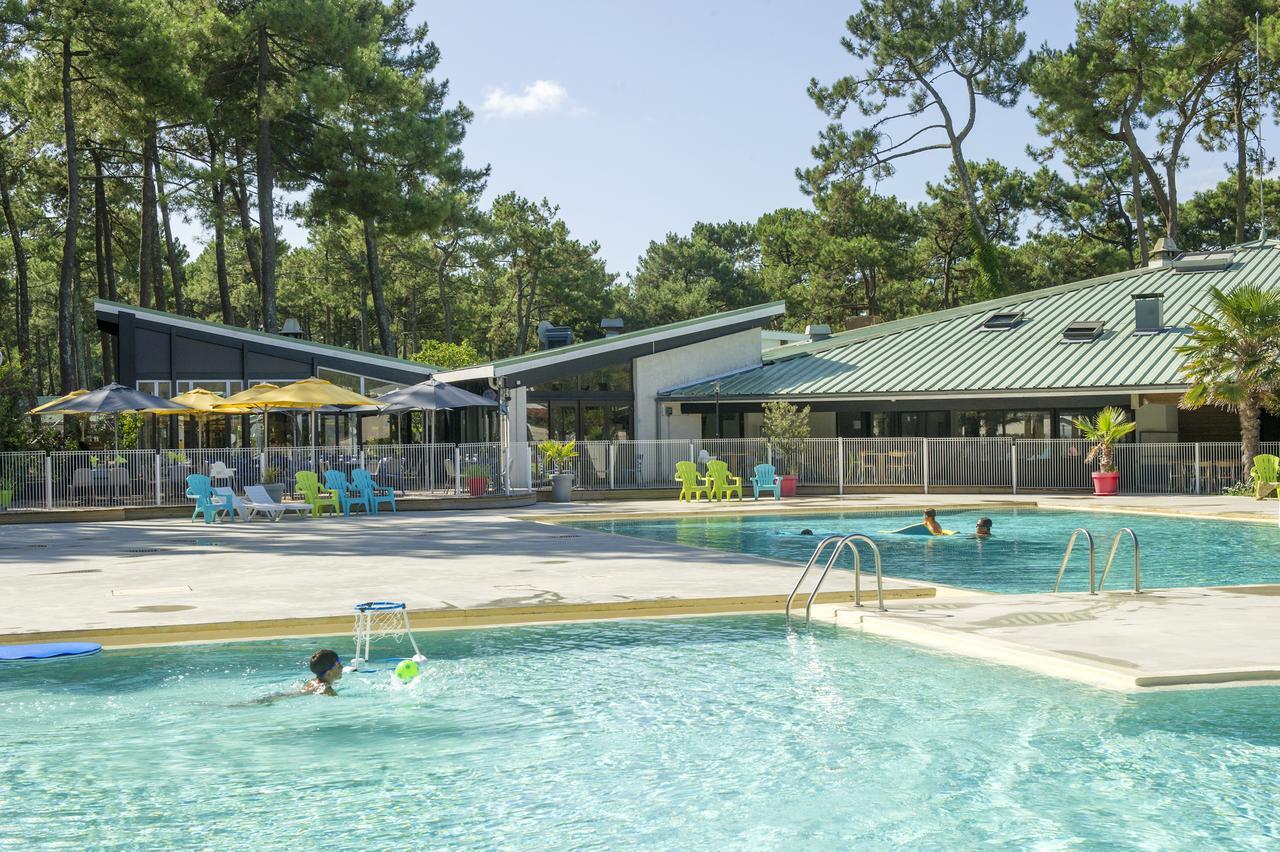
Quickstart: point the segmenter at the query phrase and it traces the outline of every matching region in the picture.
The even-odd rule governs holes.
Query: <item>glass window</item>
[[[1049,434],[1050,426],[1050,411],[1022,411],[1020,412],[1008,412],[1005,416],[1003,426],[1003,434],[1010,437],[1021,438],[1043,439]]]
[[[598,406],[583,405],[582,410],[582,440],[597,441],[604,440],[606,436],[605,427],[605,408]]]
[[[528,402],[526,409],[526,424],[529,441],[539,443],[548,439],[550,426],[548,405],[546,403]]]
[[[394,390],[400,389],[405,386],[400,384],[366,377],[364,381],[364,395],[374,398],[381,396]]]
[[[892,436],[891,427],[891,418],[889,413],[885,412],[876,412],[871,414],[871,437],[888,437]]]
[[[631,405],[615,405],[608,408],[607,434],[611,440],[628,440],[631,433]]]
[[[362,393],[363,381],[361,376],[318,366],[317,371],[317,377],[324,379],[344,388],[358,393]]]
[[[562,441],[576,438],[578,433],[577,404],[573,403],[568,405],[551,405],[551,427],[552,437]]]

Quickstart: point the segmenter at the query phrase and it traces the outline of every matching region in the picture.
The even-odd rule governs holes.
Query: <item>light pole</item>
[[[717,440],[721,439],[722,435],[721,433],[722,429],[721,423],[720,406],[721,382],[717,380],[713,384],[715,397],[715,435]]]

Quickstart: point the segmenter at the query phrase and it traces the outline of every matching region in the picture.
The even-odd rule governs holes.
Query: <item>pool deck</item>
[[[1113,690],[1132,691],[1149,689],[1247,685],[1280,682],[1280,585],[1155,590],[1136,595],[1124,592],[1021,595],[958,596],[934,603],[894,603],[884,614],[869,608],[834,607],[835,621],[870,633],[926,646],[937,650],[1020,667]]]
[[[456,511],[207,526],[177,519],[18,524],[0,526],[0,644],[83,638],[114,646],[350,633],[354,602],[389,598],[407,602],[415,630],[498,624],[779,610],[799,571],[792,563],[559,526],[561,520],[611,517],[652,518],[745,513],[811,513],[840,510],[973,509],[1037,505],[1043,508],[1157,513],[1276,523],[1277,503],[1225,497],[1137,496],[1097,499],[1080,495],[857,495],[687,505],[668,500],[604,501]],[[851,607],[852,576],[833,573],[819,600],[819,614],[842,624],[949,652],[1014,665],[1111,689],[1126,690],[1280,682],[1280,587],[1168,590],[1130,594],[995,595],[890,578],[885,582],[889,614]]]

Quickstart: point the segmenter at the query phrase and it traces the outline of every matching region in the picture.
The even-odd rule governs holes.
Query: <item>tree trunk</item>
[[[94,170],[94,190],[95,266],[97,290],[99,299],[112,299],[108,275],[109,239],[108,220],[105,193],[102,152],[100,148],[93,148],[90,152]],[[103,384],[108,384],[114,381],[115,371],[115,358],[112,345],[115,337],[103,330],[100,334],[100,343]]]
[[[978,208],[974,184],[958,141],[952,137],[951,149],[958,179],[965,197],[966,205],[977,261],[986,281],[989,297],[1004,295],[1004,286],[997,257],[986,230],[986,225]]]
[[[443,315],[445,342],[454,343],[454,333],[452,303],[448,290],[448,265],[456,250],[457,245],[456,240],[446,249],[437,245],[437,249],[441,251],[440,263],[437,269],[437,280]]]
[[[1248,190],[1247,133],[1244,114],[1245,102],[1245,94],[1243,82],[1237,70],[1232,77],[1232,112],[1235,135],[1236,157],[1235,241],[1238,245],[1246,240],[1246,229]]]
[[[249,211],[247,183],[244,174],[242,152],[238,151],[238,162],[236,180],[231,186],[244,238],[245,251],[255,285],[260,295],[262,291],[261,257],[258,248],[258,243]]]
[[[188,312],[184,296],[185,274],[181,259],[177,255],[171,224],[169,208],[160,161],[157,156],[154,165],[157,195],[164,235],[166,260],[169,267],[173,291],[175,311],[180,314],[187,314]]]
[[[80,195],[77,145],[71,86],[72,53],[70,32],[62,36],[61,86],[67,178],[67,211],[58,290],[58,336],[59,390],[64,394],[75,389],[76,366],[74,360],[74,292],[77,236],[80,211]]]
[[[274,175],[270,117],[267,104],[271,67],[267,27],[261,26],[258,33],[257,79],[257,126],[256,149],[258,186],[259,227],[261,244],[261,287],[264,331],[274,332],[278,330],[276,299],[276,243],[273,215]]]
[[[154,119],[147,119],[142,151],[143,173],[142,199],[140,221],[139,282],[140,303],[142,307],[151,307],[153,302],[157,309],[164,310],[163,285],[158,279],[161,274],[160,266],[155,260],[160,255],[156,241],[159,232],[156,226],[156,200],[154,176],[154,147],[156,124]]]
[[[1148,264],[1150,257],[1149,247],[1146,233],[1142,197],[1142,186],[1140,169],[1131,149],[1129,160],[1134,213],[1133,219],[1136,230],[1139,250],[1140,264],[1144,267]]]
[[[1242,469],[1247,477],[1252,468],[1253,459],[1260,451],[1260,434],[1261,402],[1256,396],[1248,395],[1241,403],[1238,410],[1241,430],[1242,460]]]
[[[14,253],[16,276],[16,304],[17,346],[20,359],[26,364],[31,352],[31,338],[30,333],[31,313],[28,257],[22,235],[18,227],[13,209],[9,182],[8,165],[0,151],[0,203]]]
[[[211,131],[208,135],[210,147],[211,190],[213,214],[215,261],[217,281],[222,320],[226,325],[234,324],[234,318],[227,272],[225,238],[225,160],[223,148]]]
[[[381,269],[379,261],[375,225],[372,217],[362,219],[364,240],[366,252],[366,261],[370,287],[372,293],[381,351],[383,355],[394,356],[396,351],[391,326],[391,316],[386,304]]]

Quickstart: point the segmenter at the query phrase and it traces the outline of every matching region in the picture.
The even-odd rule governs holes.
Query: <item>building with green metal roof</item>
[[[663,390],[659,396],[685,414],[698,413],[711,420],[704,432],[725,437],[758,435],[761,403],[780,398],[812,406],[815,436],[965,436],[1072,437],[1071,416],[1118,404],[1135,411],[1140,440],[1239,440],[1234,416],[1218,410],[1180,411],[1176,403],[1188,384],[1179,371],[1184,359],[1175,349],[1187,340],[1190,322],[1210,304],[1211,287],[1227,289],[1248,282],[1280,287],[1280,241],[1236,245],[1220,252],[1158,256],[1143,268],[876,325],[765,351],[760,365]]]

